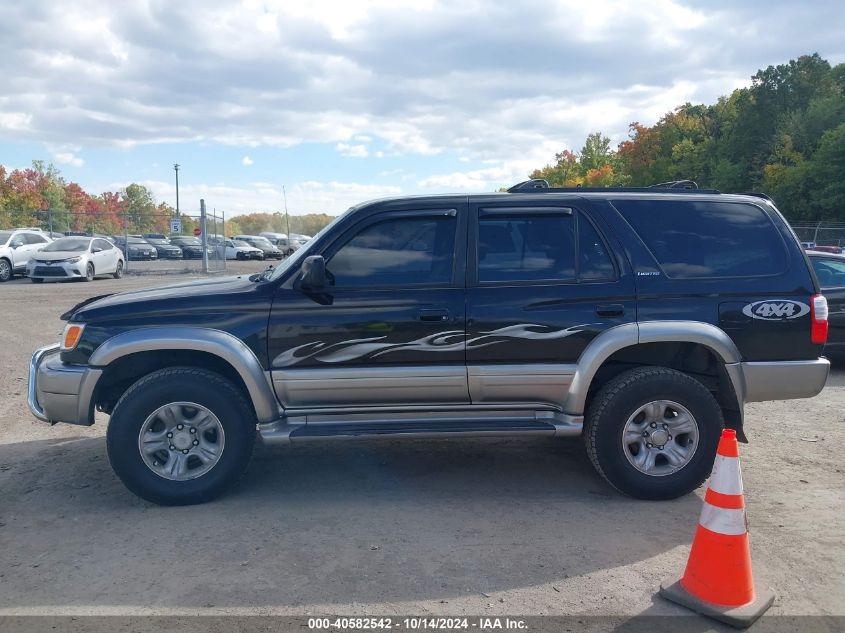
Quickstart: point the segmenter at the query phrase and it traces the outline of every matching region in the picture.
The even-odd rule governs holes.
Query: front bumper
[[[27,269],[27,276],[44,279],[53,279],[57,280],[66,279],[78,279],[86,276],[86,272],[87,262],[70,263],[62,262],[48,264],[35,262],[34,264],[30,264]]]
[[[92,399],[94,388],[102,373],[102,370],[86,366],[61,363],[59,356],[60,349],[58,343],[37,349],[32,356],[29,369],[28,404],[31,411],[38,419],[52,423],[62,422],[87,426],[93,424],[94,413]]]
[[[744,386],[744,402],[753,402],[815,397],[824,388],[830,369],[830,363],[825,357],[813,360],[801,361],[758,362],[740,362]]]

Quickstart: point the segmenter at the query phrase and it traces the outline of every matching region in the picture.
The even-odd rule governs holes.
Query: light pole
[[[288,210],[286,200],[286,194],[285,187],[283,184],[283,194],[284,200],[285,214],[287,234],[288,240],[290,240],[290,230]]]
[[[180,166],[178,163],[174,163],[175,176],[176,192],[176,220],[180,219],[179,200],[179,170]]]

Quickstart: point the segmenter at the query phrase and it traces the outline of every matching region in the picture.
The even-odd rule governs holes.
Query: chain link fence
[[[792,225],[793,230],[802,242],[811,246],[818,246],[840,248],[845,249],[845,222],[820,222],[816,223],[797,223]]]
[[[48,209],[43,212],[42,229],[54,239],[67,235],[103,237],[113,242],[123,252],[126,272],[192,272],[219,273],[227,270],[224,242],[226,235],[225,213],[206,210],[204,200],[200,200],[200,212],[196,214],[177,214],[166,211],[146,211],[135,213],[128,211],[116,211],[54,212]]]

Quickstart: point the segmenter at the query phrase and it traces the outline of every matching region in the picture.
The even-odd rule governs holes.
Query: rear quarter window
[[[782,273],[787,269],[787,253],[782,237],[767,214],[757,206],[745,203],[685,200],[626,200],[612,200],[613,205],[629,223],[649,249],[667,277],[679,279],[695,279],[770,276]]]

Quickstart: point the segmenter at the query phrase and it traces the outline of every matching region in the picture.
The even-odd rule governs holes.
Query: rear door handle
[[[606,304],[596,306],[595,312],[600,317],[618,317],[624,315],[624,306],[620,304]]]
[[[449,311],[446,309],[423,309],[418,312],[418,319],[425,322],[444,322],[449,320]]]

